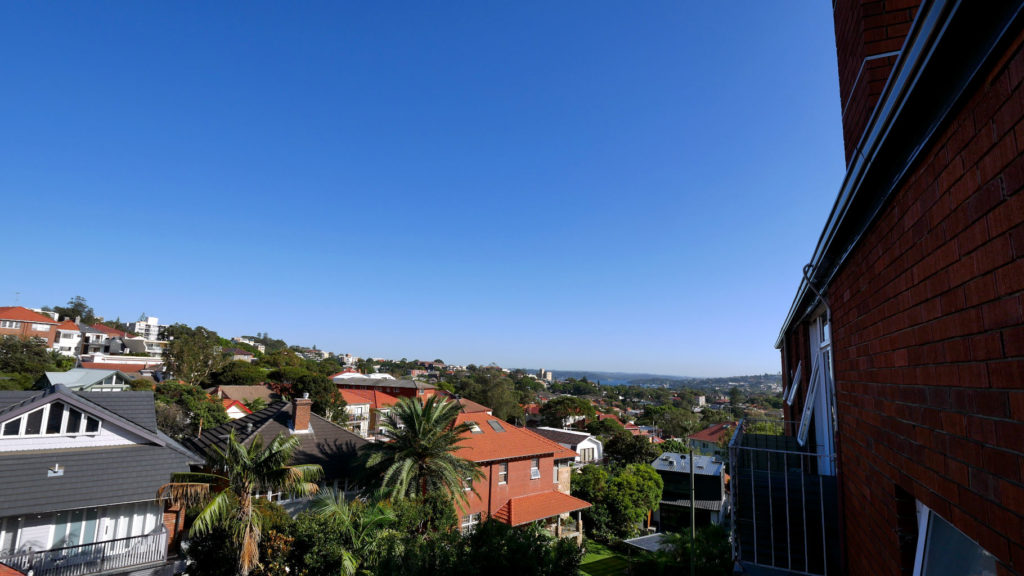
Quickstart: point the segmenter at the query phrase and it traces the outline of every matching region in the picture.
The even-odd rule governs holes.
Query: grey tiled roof
[[[0,486],[3,486],[4,497],[0,499],[0,517],[28,513],[37,513],[154,499],[158,488],[169,481],[172,473],[188,471],[188,457],[178,452],[164,447],[152,445],[106,446],[101,448],[8,452],[0,453]],[[65,469],[63,476],[49,478],[46,471],[58,463]]]
[[[696,509],[715,511],[719,511],[722,507],[724,503],[724,500],[701,500],[699,499],[695,501],[696,503]],[[681,499],[679,500],[661,500],[659,504],[664,505],[679,506],[690,508],[690,499]]]
[[[401,379],[393,379],[362,377],[352,377],[335,380],[335,383],[343,387],[348,386],[392,387],[393,388],[411,388],[421,390],[432,390],[437,388],[435,386],[427,383]]]
[[[359,448],[368,441],[330,422],[315,414],[311,414],[312,432],[293,435],[301,442],[293,457],[292,464],[321,464],[327,479],[342,478],[350,475],[350,467]],[[201,438],[188,438],[182,443],[189,449],[203,456],[211,455],[213,446],[223,449],[231,432],[234,431],[236,439],[247,445],[257,433],[261,436],[266,446],[280,433],[290,434],[290,424],[292,420],[292,403],[277,401],[268,407],[241,418],[203,432]],[[252,431],[248,428],[251,423]]]
[[[77,395],[153,432],[157,432],[157,425],[154,404],[154,396],[152,391],[125,391],[123,392],[79,392]]]

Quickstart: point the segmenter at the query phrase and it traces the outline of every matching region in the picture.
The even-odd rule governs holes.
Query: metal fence
[[[741,562],[784,570],[799,574],[822,575],[839,573],[837,486],[835,477],[819,473],[835,467],[828,466],[833,456],[821,447],[799,445],[795,437],[784,435],[784,430],[793,431],[797,427],[791,422],[746,419],[738,426],[729,446],[731,480],[732,522],[734,553]]]
[[[31,569],[33,576],[81,576],[158,563],[166,561],[167,555],[167,531],[163,529],[157,533],[75,546],[38,551],[29,550],[8,555],[0,555],[0,562],[27,574]]]

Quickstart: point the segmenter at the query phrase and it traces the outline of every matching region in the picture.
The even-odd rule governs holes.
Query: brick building
[[[15,306],[13,307],[0,307],[0,336],[13,336],[25,338],[37,338],[41,341],[45,341],[47,347],[53,347],[58,322],[52,318],[22,307]]]
[[[834,7],[847,174],[777,342],[788,387],[786,438],[738,431],[730,451],[736,472],[737,552],[744,562],[812,573],[839,570],[849,574],[1024,574],[1024,192],[1024,37],[1020,2],[888,1],[836,0]],[[796,483],[811,492],[814,510],[780,499]],[[757,498],[769,492],[778,499],[757,503]]]
[[[474,461],[485,477],[472,485],[473,492],[466,486],[468,502],[458,511],[461,530],[468,531],[490,516],[505,523],[515,526],[538,523],[556,537],[572,537],[582,544],[582,522],[579,512],[589,507],[589,503],[569,495],[569,480],[577,453],[524,428],[517,428],[484,412],[458,414],[456,424],[469,423],[473,431],[465,434],[459,445],[458,456]]]

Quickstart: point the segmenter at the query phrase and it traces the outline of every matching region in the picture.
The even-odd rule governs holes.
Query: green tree
[[[260,435],[255,435],[248,447],[237,441],[232,431],[223,450],[214,446],[207,458],[207,471],[172,474],[171,482],[159,490],[158,497],[168,494],[173,503],[183,505],[202,504],[202,510],[196,517],[189,532],[190,536],[203,536],[222,526],[229,531],[237,560],[238,574],[245,576],[258,564],[264,515],[254,502],[256,493],[282,492],[292,496],[305,496],[318,492],[315,482],[323,476],[319,464],[289,465],[293,453],[299,445],[299,438],[289,437],[282,433],[265,446]]]
[[[540,407],[540,414],[544,425],[561,428],[568,424],[568,420],[580,417],[587,418],[593,418],[595,414],[594,408],[589,401],[573,396],[559,396],[547,402]]]
[[[200,386],[208,382],[211,375],[230,361],[222,351],[219,345],[220,340],[216,333],[201,326],[194,329],[182,324],[176,324],[167,328],[167,333],[171,340],[163,356],[167,370],[177,378],[189,384]]]
[[[610,471],[606,468],[591,466],[584,467],[571,478],[571,491],[573,495],[592,503],[591,508],[584,510],[584,526],[588,533],[599,539],[624,538],[635,534],[648,512],[656,508],[661,498],[663,487],[663,480],[649,464],[632,464]]]
[[[402,398],[382,420],[384,441],[370,444],[367,448],[367,466],[381,472],[381,485],[391,498],[396,499],[423,497],[434,491],[447,492],[464,503],[467,499],[463,486],[465,479],[479,480],[484,476],[472,461],[457,456],[461,436],[470,432],[471,428],[465,423],[455,425],[455,419],[459,412],[459,404],[432,395],[425,403],[413,398]]]
[[[604,439],[610,438],[612,436],[619,433],[626,433],[623,425],[617,420],[609,418],[598,420],[593,420],[588,423],[586,429],[590,434],[600,436]]]
[[[328,573],[340,573],[351,576],[361,572],[368,572],[382,554],[384,541],[397,534],[392,527],[397,520],[394,510],[378,501],[374,502],[356,500],[352,502],[346,501],[344,493],[330,489],[318,495],[307,514],[300,516],[302,528],[311,527],[317,534],[310,534],[308,530],[298,540],[303,543],[314,542],[315,546],[307,551],[300,545],[298,551],[303,554],[299,565],[308,566],[320,564],[333,568]],[[324,533],[331,533],[330,541],[321,542]]]
[[[157,385],[154,392],[158,407],[158,427],[162,423],[167,427],[160,427],[167,434],[180,440],[184,435],[198,435],[202,430],[212,428],[227,422],[229,418],[221,401],[212,397],[197,386],[187,384],[177,381],[165,381]],[[161,414],[160,405],[176,405],[181,411],[165,410]]]
[[[215,386],[221,386],[236,385],[240,386],[255,385],[263,381],[266,375],[264,371],[251,363],[244,361],[232,361],[227,363],[214,372],[211,377],[211,384]]]
[[[650,442],[649,437],[638,435],[634,436],[624,431],[612,436],[605,445],[604,454],[606,458],[619,464],[650,463],[662,453],[658,446]]]
[[[67,306],[57,306],[53,307],[53,311],[57,312],[61,317],[72,320],[79,319],[81,323],[88,324],[92,324],[96,322],[96,318],[92,307],[88,306],[86,299],[81,296],[77,295],[68,301]]]
[[[301,366],[295,366],[271,370],[266,376],[269,381],[283,385],[280,390],[288,395],[296,397],[308,394],[313,403],[312,408],[314,412],[335,423],[342,423],[346,418],[344,408],[346,404],[343,397],[333,382],[324,375]]]

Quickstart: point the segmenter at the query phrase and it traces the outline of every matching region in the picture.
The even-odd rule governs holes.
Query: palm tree
[[[228,527],[239,550],[238,573],[246,576],[258,562],[263,517],[253,502],[257,494],[272,492],[283,492],[295,497],[316,494],[318,486],[314,483],[322,477],[322,469],[318,464],[287,465],[299,443],[299,439],[280,434],[265,447],[261,436],[255,434],[249,447],[237,441],[233,430],[223,450],[215,446],[207,459],[208,471],[172,474],[171,482],[159,488],[158,497],[168,494],[172,503],[188,506],[202,503],[203,508],[196,518],[189,532],[189,536],[204,536],[218,526]]]
[[[435,490],[446,491],[462,502],[468,501],[463,487],[466,480],[475,481],[484,477],[472,461],[456,456],[461,436],[470,432],[471,427],[465,423],[455,425],[455,419],[460,409],[458,404],[433,396],[425,402],[412,398],[402,398],[384,418],[382,424],[385,440],[368,446],[368,467],[383,467],[382,488],[391,499],[422,497]]]
[[[370,502],[346,502],[345,493],[332,489],[320,493],[311,505],[311,511],[320,517],[339,522],[343,529],[344,541],[336,543],[345,547],[342,553],[342,576],[354,576],[360,573],[370,573],[366,568],[382,551],[381,546],[386,544],[388,537],[398,535],[390,526],[396,519],[395,513],[390,507],[383,504],[379,498],[383,494],[379,494]]]

